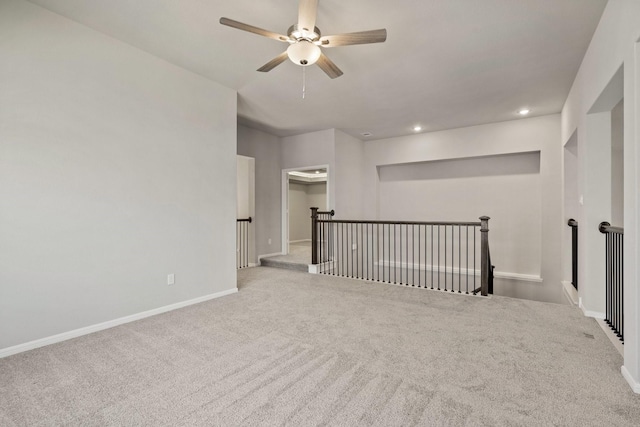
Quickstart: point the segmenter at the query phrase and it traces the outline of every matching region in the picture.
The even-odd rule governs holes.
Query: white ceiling
[[[302,68],[287,61],[267,74],[254,71],[284,50],[287,44],[220,25],[218,20],[223,16],[282,34],[297,21],[298,0],[31,0],[32,2],[238,91],[238,114],[240,123],[283,136],[336,127],[363,140],[384,138],[412,133],[412,126],[419,124],[429,131],[516,119],[518,108],[529,107],[533,116],[560,112],[587,47],[606,4],[603,0],[320,0],[316,26],[326,35],[382,28],[387,28],[388,36],[386,43],[331,48],[324,51],[345,73],[332,81],[316,66],[306,67],[306,98],[302,99]],[[371,137],[362,137],[363,132],[371,132]]]

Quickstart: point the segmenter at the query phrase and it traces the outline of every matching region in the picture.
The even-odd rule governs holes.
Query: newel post
[[[490,217],[486,216],[483,216],[479,218],[481,221],[481,230],[480,228],[481,236],[481,296],[487,296],[489,292],[489,271],[491,267],[489,259],[489,247],[488,234],[489,230],[488,223]]]
[[[318,211],[319,207],[311,207],[311,219],[312,219],[311,223],[312,231],[311,229],[312,249],[312,264],[318,264],[318,248],[317,229]]]

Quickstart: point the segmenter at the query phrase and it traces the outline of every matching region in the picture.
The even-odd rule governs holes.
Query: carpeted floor
[[[0,360],[0,425],[117,425],[180,426],[293,425],[467,426],[486,425],[633,426],[640,422],[640,396],[632,393],[620,374],[621,358],[597,324],[572,307],[497,297],[472,297],[261,267],[238,271],[240,293]]]

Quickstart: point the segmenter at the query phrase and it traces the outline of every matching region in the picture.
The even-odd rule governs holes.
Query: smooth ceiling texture
[[[315,66],[306,67],[306,98],[302,99],[303,69],[288,61],[266,74],[254,71],[287,48],[286,44],[220,25],[218,20],[223,16],[283,34],[297,19],[298,0],[109,0],[31,0],[32,2],[238,91],[238,113],[240,123],[283,136],[336,127],[360,139],[376,139],[412,133],[413,126],[419,124],[430,131],[515,119],[519,108],[530,107],[533,116],[560,112],[607,0],[320,0],[316,24],[325,35],[382,28],[389,30],[386,43],[332,48],[324,51],[345,73],[332,81]]]

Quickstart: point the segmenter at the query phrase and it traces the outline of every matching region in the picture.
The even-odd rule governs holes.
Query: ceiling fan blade
[[[343,73],[327,56],[322,53],[320,57],[316,63],[332,80],[342,75]]]
[[[326,47],[331,47],[351,45],[375,43],[380,43],[386,41],[387,35],[386,29],[377,29],[379,30],[374,30],[334,35],[324,36],[320,38],[321,46]]]
[[[305,29],[308,31],[313,31],[315,26],[317,12],[318,0],[300,0],[299,9],[298,25],[299,29]]]
[[[220,24],[245,31],[260,35],[269,38],[285,42],[289,41],[289,37],[266,30],[250,25],[239,22],[228,18],[222,17],[220,20]]]
[[[284,52],[273,59],[258,69],[257,71],[263,72],[267,72],[271,70],[282,63],[288,59],[288,55],[286,50]]]

